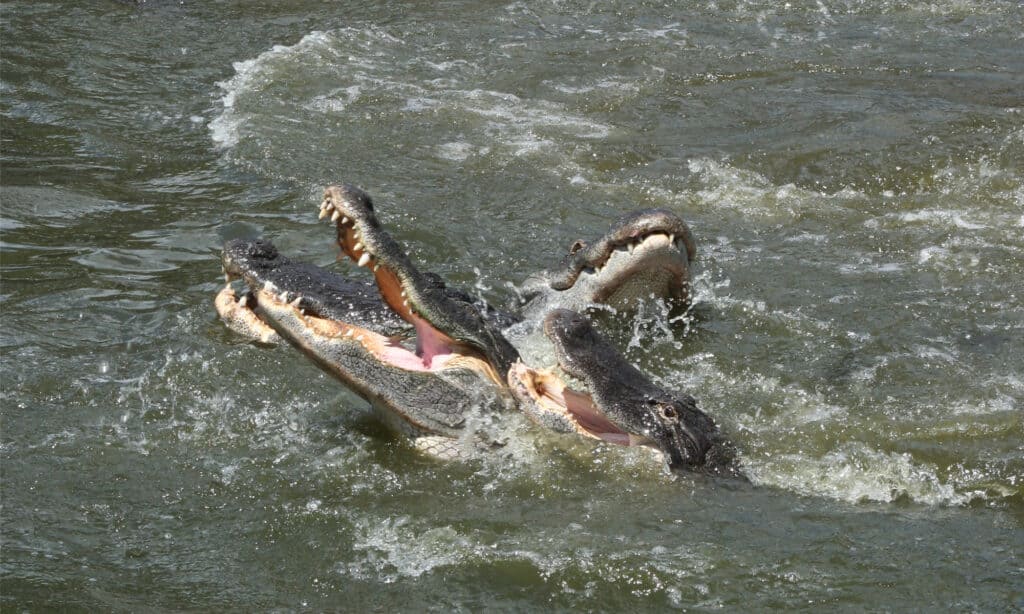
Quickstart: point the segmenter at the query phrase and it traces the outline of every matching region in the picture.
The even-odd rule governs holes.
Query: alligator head
[[[518,358],[518,353],[496,327],[485,319],[478,308],[462,294],[447,288],[438,276],[420,273],[395,240],[380,227],[370,196],[353,185],[327,187],[321,207],[320,219],[328,217],[336,224],[338,244],[343,252],[359,265],[371,268],[383,299],[392,309],[416,328],[419,353],[428,358],[435,352],[435,347],[460,347],[463,353],[478,353],[503,377]]]
[[[541,424],[556,431],[573,433],[621,445],[647,445],[661,450],[672,470],[698,470],[712,474],[736,475],[733,449],[722,437],[713,420],[699,409],[691,396],[670,393],[658,386],[625,360],[609,342],[602,338],[584,317],[570,310],[556,309],[544,318],[544,331],[554,345],[557,361],[564,372],[582,381],[589,392],[575,391],[551,371],[532,369],[518,362],[509,374],[508,381],[523,410]]]
[[[590,244],[578,240],[571,245],[568,255],[557,269],[529,278],[524,285],[524,298],[529,302],[525,310],[528,314],[542,315],[552,308],[583,309],[589,305],[601,303],[616,307],[628,307],[637,300],[651,295],[667,297],[684,304],[690,299],[690,275],[689,264],[696,256],[696,247],[690,230],[684,221],[671,211],[660,209],[635,211],[620,218],[608,233]]]
[[[219,314],[234,329],[267,341],[267,334],[278,334],[312,358],[321,367],[371,403],[393,427],[419,441],[430,442],[434,453],[447,456],[457,455],[457,438],[463,434],[467,412],[477,408],[503,409],[509,401],[495,370],[477,354],[456,343],[448,345],[438,339],[433,340],[429,357],[415,350],[410,341],[411,327],[381,300],[374,284],[356,282],[310,264],[295,262],[281,255],[269,241],[234,241],[226,243],[221,258],[229,283],[215,300]],[[229,282],[241,278],[248,290],[238,299]],[[438,441],[446,441],[451,444],[440,448]]]

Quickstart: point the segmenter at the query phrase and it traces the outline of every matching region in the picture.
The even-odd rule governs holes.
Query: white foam
[[[952,225],[963,229],[972,230],[982,229],[987,227],[987,225],[968,221],[963,218],[962,213],[957,211],[929,209],[930,210],[924,210],[899,214],[899,219],[904,222],[937,221]]]
[[[279,61],[292,59],[297,56],[309,54],[311,49],[327,47],[331,40],[325,32],[315,31],[303,37],[297,44],[290,46],[278,45],[252,59],[233,63],[235,75],[226,81],[217,84],[224,92],[221,101],[224,110],[210,122],[209,127],[213,141],[221,147],[231,147],[237,144],[240,137],[240,129],[247,117],[236,110],[238,98],[258,91],[261,81],[272,76],[272,66]]]
[[[340,114],[359,99],[362,91],[361,87],[357,85],[353,85],[345,88],[336,88],[324,95],[317,96],[305,107],[308,109],[322,112],[326,114]]]
[[[868,261],[862,257],[859,262],[853,263],[846,263],[838,265],[838,269],[841,273],[849,275],[868,273],[877,274],[894,273],[903,271],[905,267],[900,263],[891,262],[883,263],[875,263]]]
[[[464,142],[447,142],[439,145],[437,149],[439,157],[449,160],[459,162],[463,162],[475,153],[475,149],[470,143]]]
[[[863,194],[847,189],[831,193],[815,191],[791,183],[778,186],[757,172],[732,166],[726,163],[708,158],[694,158],[687,162],[688,168],[703,184],[696,194],[701,204],[711,210],[724,208],[737,210],[745,215],[755,215],[765,217],[794,217],[807,210],[833,210],[836,204],[846,205],[853,201],[860,201],[866,199]]]
[[[950,254],[949,250],[938,246],[929,246],[920,250],[918,256],[918,264],[924,264],[933,260],[942,260],[948,257]]]
[[[393,519],[358,519],[356,529],[359,535],[354,545],[355,549],[370,554],[361,561],[349,564],[346,571],[355,577],[379,579],[391,583],[402,577],[418,577],[439,567],[457,564],[470,559],[482,558],[486,551],[481,552],[481,546],[449,526],[433,527],[418,531],[407,516]]]
[[[276,46],[254,58],[234,63],[235,75],[221,84],[220,111],[209,123],[211,138],[218,147],[230,150],[249,137],[276,138],[276,133],[262,126],[291,122],[286,129],[290,142],[308,132],[310,140],[321,138],[324,122],[320,116],[359,117],[371,111],[363,107],[372,101],[374,115],[400,122],[405,114],[425,115],[409,122],[431,121],[435,113],[446,126],[454,116],[460,129],[443,145],[437,147],[435,137],[419,146],[432,149],[442,159],[460,162],[472,155],[511,159],[525,157],[541,158],[543,168],[566,178],[586,177],[586,171],[573,160],[576,142],[609,138],[614,127],[568,109],[563,103],[537,98],[525,98],[508,92],[480,87],[477,66],[468,60],[449,61],[440,47],[432,58],[430,46],[419,48],[419,56],[380,29],[371,28],[362,30],[345,29],[329,32],[312,32],[292,46]],[[597,86],[615,88],[623,85],[604,78]],[[416,147],[419,134],[413,129],[409,135],[409,147]],[[275,151],[274,142],[268,142],[259,155]],[[306,113],[287,113],[289,107],[303,109]],[[288,146],[282,146],[280,156],[288,155]],[[296,83],[295,87],[282,88],[281,83]],[[424,66],[436,75],[423,75]]]
[[[973,495],[958,493],[952,485],[939,479],[936,468],[933,464],[916,462],[909,454],[880,451],[860,442],[848,442],[819,457],[808,454],[786,454],[758,460],[748,471],[752,480],[756,483],[785,488],[802,494],[828,497],[855,503],[862,502],[891,502],[904,497],[919,503],[933,505],[961,505],[969,502]]]

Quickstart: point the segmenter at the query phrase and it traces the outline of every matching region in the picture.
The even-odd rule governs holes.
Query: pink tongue
[[[413,314],[411,318],[417,334],[416,353],[422,361],[425,367],[430,368],[435,357],[451,354],[450,340],[424,320]]]

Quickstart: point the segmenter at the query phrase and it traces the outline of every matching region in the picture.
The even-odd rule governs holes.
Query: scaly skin
[[[683,306],[690,302],[690,264],[696,256],[694,240],[686,223],[674,213],[660,209],[634,211],[620,218],[606,234],[589,244],[579,240],[573,244],[568,255],[558,268],[529,277],[524,286],[524,294],[528,302],[524,310],[527,318],[539,318],[552,309],[565,308],[580,311],[593,304],[603,304],[618,308],[631,308],[638,299],[654,296],[668,298]]]
[[[570,432],[623,445],[650,445],[663,453],[670,468],[677,470],[694,470],[723,475],[738,475],[732,447],[721,435],[713,420],[699,409],[691,396],[670,393],[658,386],[625,360],[580,314],[567,310],[554,310],[544,319],[544,331],[554,345],[559,366],[567,373],[583,382],[587,392],[574,391],[551,372],[534,370],[519,363],[509,373],[509,383],[525,412],[543,425],[562,432]]]
[[[239,299],[229,285],[217,298],[217,309],[228,324],[268,343],[278,334],[304,351],[319,365],[376,406],[395,429],[425,443],[420,448],[452,457],[470,409],[484,407],[495,409],[507,406],[507,396],[494,382],[509,383],[527,413],[549,428],[626,445],[649,445],[662,451],[672,468],[695,468],[724,474],[735,470],[730,451],[711,419],[697,409],[691,396],[667,394],[634,369],[575,312],[554,309],[544,321],[544,331],[555,345],[561,368],[585,381],[590,393],[575,392],[553,375],[515,362],[519,355],[465,294],[445,286],[438,276],[419,272],[396,242],[380,227],[369,196],[352,186],[331,186],[326,190],[320,217],[332,217],[343,253],[374,272],[380,297],[368,285],[350,281],[315,266],[291,262],[266,241],[228,242],[223,259],[228,277],[243,278],[251,290]],[[544,277],[540,294],[526,310],[544,313],[558,305],[585,306],[602,300],[624,307],[646,292],[688,299],[689,263],[695,253],[688,227],[673,213],[655,210],[631,214],[589,248],[577,241],[563,274]],[[409,324],[418,332],[415,353],[408,351]]]
[[[355,282],[312,265],[294,262],[279,254],[271,242],[261,240],[228,242],[221,257],[229,283],[215,301],[219,313],[235,330],[264,341],[268,330],[303,351],[321,367],[372,404],[394,429],[413,438],[420,449],[445,457],[461,456],[464,451],[466,416],[472,411],[498,411],[507,409],[510,403],[507,391],[496,383],[496,375],[490,365],[474,354],[459,353],[459,347],[439,348],[429,365],[409,349],[406,338],[413,333],[411,327],[382,302],[372,284]],[[233,279],[243,279],[248,291],[238,300],[229,282]]]
[[[445,344],[450,340],[473,349],[483,355],[502,378],[518,357],[518,353],[495,326],[489,323],[472,303],[457,299],[436,276],[426,276],[418,270],[398,244],[380,227],[369,195],[353,186],[328,186],[321,207],[321,218],[330,217],[336,226],[339,246],[353,261],[372,270],[384,300],[401,316],[416,326],[424,352],[429,355],[438,338]]]

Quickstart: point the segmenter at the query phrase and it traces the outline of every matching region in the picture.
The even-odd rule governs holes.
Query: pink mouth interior
[[[452,340],[441,333],[426,321],[415,314],[411,314],[411,319],[417,333],[416,353],[425,367],[431,368],[436,358],[443,358],[452,354]]]
[[[542,375],[532,379],[530,369],[520,364],[517,368],[517,376],[523,381],[530,377],[534,383],[532,387],[540,397],[534,399],[549,408],[554,405],[570,415],[579,427],[595,437],[617,445],[629,446],[638,443],[635,438],[610,421],[596,406],[591,396],[571,389],[551,374]],[[557,385],[545,385],[545,381],[557,380]]]
[[[378,354],[380,358],[388,363],[406,370],[424,372],[439,369],[455,356],[450,339],[435,329],[423,319],[413,315],[411,319],[417,332],[415,353],[402,345],[399,339],[387,339],[379,347]]]

